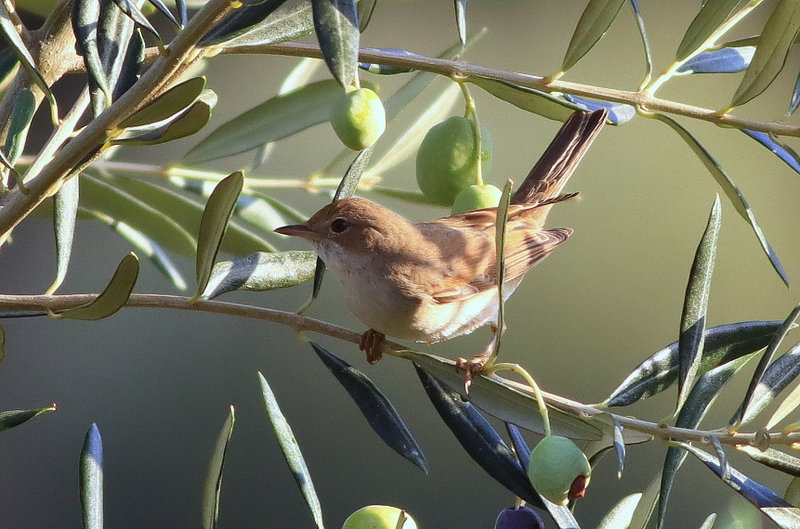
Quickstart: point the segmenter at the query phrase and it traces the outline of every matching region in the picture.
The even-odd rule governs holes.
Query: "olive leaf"
[[[702,5],[700,10],[689,26],[676,52],[676,60],[681,62],[703,45],[717,28],[722,25],[736,6],[741,1],[737,0],[709,0]]]
[[[358,17],[355,0],[311,0],[314,25],[323,57],[331,73],[341,87],[346,89],[357,84],[358,72],[358,55],[360,36]]]
[[[626,0],[590,0],[587,5],[575,29],[561,66],[561,71],[567,71],[591,49],[607,31],[619,12]]]
[[[234,407],[230,406],[228,415],[216,440],[205,481],[202,500],[202,529],[216,529],[219,509],[219,501],[222,482],[223,469],[228,445],[233,429],[235,420]]]
[[[103,451],[102,440],[97,424],[93,423],[85,436],[84,443],[80,455],[80,494],[83,518],[83,529],[102,529],[104,517],[103,484]]]
[[[65,310],[56,315],[60,318],[87,320],[99,320],[113,315],[127,303],[137,279],[139,270],[138,259],[135,254],[129,253],[119,264],[110,282],[101,294],[91,302],[74,308]]]
[[[201,296],[202,299],[211,299],[224,293],[236,290],[261,291],[290,287],[313,278],[317,259],[316,253],[312,251],[287,251],[285,252],[257,252],[228,261],[219,262],[214,265],[207,285]]]

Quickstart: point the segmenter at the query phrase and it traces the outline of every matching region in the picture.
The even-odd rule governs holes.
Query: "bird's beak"
[[[277,228],[273,231],[283,235],[299,237],[308,240],[313,241],[318,239],[318,235],[305,224],[298,224],[296,225],[289,225]]]

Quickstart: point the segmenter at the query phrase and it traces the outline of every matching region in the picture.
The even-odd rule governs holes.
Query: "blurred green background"
[[[432,471],[426,477],[383,445],[308,346],[280,326],[229,317],[129,308],[101,322],[53,321],[45,318],[6,320],[7,356],[0,366],[0,410],[57,404],[59,410],[0,436],[2,527],[80,528],[77,463],[84,435],[91,422],[98,422],[105,445],[106,518],[109,528],[198,527],[201,491],[213,444],[231,403],[236,407],[237,419],[225,469],[219,528],[312,527],[312,522],[274,440],[261,403],[255,370],[261,370],[271,383],[308,461],[329,527],[339,527],[347,514],[366,504],[387,503],[408,509],[422,527],[492,528],[497,513],[514,499],[468,458],[430,406],[409,363],[391,357],[369,367],[354,346],[317,336],[318,341],[366,372],[394,402],[425,450]],[[718,186],[682,140],[660,122],[639,118],[622,127],[606,127],[565,190],[581,192],[581,198],[553,209],[549,225],[575,228],[569,243],[530,273],[509,303],[503,360],[523,363],[544,389],[584,402],[599,402],[645,357],[676,339],[688,271]],[[543,76],[557,70],[585,1],[473,0],[469,5],[469,30],[488,27],[488,33],[465,57],[468,62]],[[717,158],[743,191],[792,280],[800,280],[800,178],[778,159],[739,132],[681,119]],[[750,229],[723,196],[723,225],[709,309],[709,325],[756,319],[783,319],[799,299],[775,275]],[[210,61],[209,86],[221,96],[210,127],[196,137],[166,146],[123,151],[117,158],[163,164],[172,162],[216,126],[272,96],[297,59],[222,55]],[[452,2],[381,1],[361,44],[435,55],[457,39]],[[501,186],[506,177],[521,181],[560,125],[521,111],[474,88],[481,119],[495,138],[494,168],[487,181]],[[627,5],[607,35],[564,79],[636,91],[644,71],[640,41]],[[21,225],[0,255],[0,292],[41,293],[52,283],[55,265],[51,222],[32,218]],[[617,480],[614,456],[600,460],[588,493],[575,510],[584,527],[591,527],[624,495],[642,490],[660,467],[666,447],[651,443],[630,448],[623,479]],[[129,247],[99,223],[80,222],[70,272],[61,292],[96,292],[102,288]],[[697,527],[709,513],[724,507],[735,494],[692,458],[678,476],[668,527]],[[259,176],[301,178],[323,167],[342,148],[328,126],[320,126],[280,143]],[[694,0],[667,2],[643,0],[641,7],[652,43],[657,73],[667,65],[700,3]],[[739,76],[695,77],[672,80],[658,95],[711,108],[727,106]],[[795,77],[785,73],[771,89],[735,114],[766,120],[782,119]],[[226,299],[293,311],[309,297],[310,284],[281,291],[226,295]],[[362,331],[364,326],[343,309],[337,283],[326,281],[321,297],[308,315]],[[487,330],[423,349],[452,359],[481,351],[490,334]],[[704,425],[722,427],[738,403],[747,380],[740,380],[722,397]],[[674,390],[622,412],[657,421],[672,412]],[[781,493],[789,480],[737,456],[733,464]],[[273,194],[311,215],[329,196],[282,190]],[[135,291],[174,293],[173,287],[146,261]],[[445,209],[380,200],[415,222],[446,215]],[[386,185],[414,189],[413,160],[384,175]],[[378,145],[378,153],[410,122],[421,104],[406,110]],[[253,158],[246,154],[209,165],[227,173],[244,167]],[[389,94],[402,81],[363,74]],[[757,34],[764,19],[757,15],[734,36]],[[191,259],[177,261],[188,278],[194,277]],[[304,248],[300,242],[284,241],[283,248]],[[791,55],[788,71],[797,71],[798,58]]]

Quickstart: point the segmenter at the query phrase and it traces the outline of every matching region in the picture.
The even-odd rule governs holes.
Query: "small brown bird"
[[[370,364],[380,360],[380,346],[385,336],[432,343],[469,333],[483,325],[491,325],[493,332],[492,342],[483,354],[466,363],[468,367],[480,369],[491,351],[497,335],[498,291],[496,280],[495,225],[497,212],[495,207],[466,212],[415,225],[380,205],[364,199],[351,198],[337,201],[322,208],[305,223],[277,228],[276,233],[300,237],[311,242],[331,273],[341,282],[348,307],[356,317],[371,328],[362,337],[360,348],[366,351]],[[529,269],[544,259],[573,232],[568,228],[543,229],[543,225],[552,204],[578,194],[558,195],[606,121],[606,110],[590,112],[577,111],[566,121],[544,154],[512,197],[506,228],[504,299],[511,295]]]

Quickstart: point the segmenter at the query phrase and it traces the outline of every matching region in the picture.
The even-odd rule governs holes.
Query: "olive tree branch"
[[[758,432],[729,432],[722,430],[702,430],[681,428],[611,413],[598,407],[574,401],[552,393],[542,392],[544,399],[549,405],[578,417],[611,416],[624,428],[651,435],[665,441],[692,441],[710,444],[711,437],[716,437],[721,443],[734,446],[743,445],[762,447],[766,444],[792,445],[800,442],[800,431],[776,433]],[[214,300],[203,300],[191,303],[189,297],[158,294],[132,294],[125,306],[133,308],[158,308],[230,315],[273,322],[292,328],[296,332],[310,331],[355,344],[359,343],[361,334],[333,324],[291,312],[237,303]],[[71,295],[0,295],[0,311],[50,311],[55,313],[88,303],[96,299],[97,294],[75,294]],[[524,384],[492,374],[491,378],[512,389],[533,395],[531,388]],[[386,341],[383,346],[382,353],[402,358],[407,348],[397,343]],[[441,359],[445,363],[452,364],[453,369],[457,369],[454,361]]]

